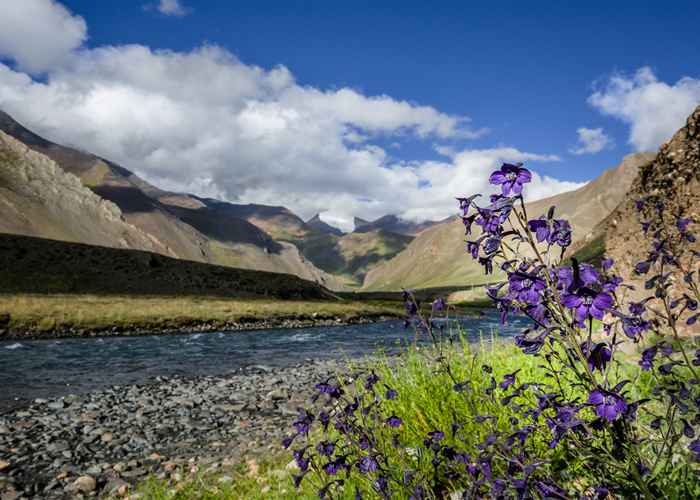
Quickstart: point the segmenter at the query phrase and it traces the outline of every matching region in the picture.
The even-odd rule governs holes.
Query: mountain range
[[[318,214],[306,221],[284,207],[253,204],[236,204],[190,194],[165,191],[150,184],[122,166],[95,155],[48,141],[19,124],[11,116],[0,112],[0,232],[122,249],[145,251],[177,259],[228,267],[292,274],[334,290],[398,290],[405,287],[416,288],[471,285],[495,279],[484,276],[480,266],[465,256],[464,228],[457,216],[437,222],[411,222],[394,215],[387,215],[371,222],[355,217],[355,230],[347,234],[324,222]],[[546,213],[550,206],[557,206],[557,217],[569,219],[574,231],[574,249],[590,253],[603,247],[602,241],[616,242],[627,237],[617,235],[612,220],[626,220],[629,214],[624,212],[630,190],[647,189],[639,178],[651,179],[652,167],[664,153],[663,147],[660,154],[638,153],[626,156],[621,163],[577,190],[529,203],[527,208],[530,218]],[[684,141],[696,140],[697,125],[691,121],[684,129]]]

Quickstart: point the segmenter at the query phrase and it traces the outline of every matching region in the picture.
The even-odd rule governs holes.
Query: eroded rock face
[[[616,260],[618,270],[624,278],[638,285],[642,284],[641,280],[633,276],[632,270],[636,263],[646,259],[651,243],[651,238],[645,238],[641,231],[639,223],[640,218],[651,222],[653,227],[665,226],[670,227],[675,224],[678,214],[692,218],[696,223],[700,223],[700,105],[689,117],[685,126],[676,133],[671,140],[662,146],[654,160],[641,167],[637,176],[626,198],[606,221],[605,236],[607,253]],[[662,201],[665,207],[662,218],[658,217],[654,210],[640,213],[635,206],[635,201],[649,196],[656,197]],[[649,295],[643,286],[637,286],[636,294],[640,296]],[[700,250],[699,242],[691,245],[691,249]]]
[[[118,206],[102,198],[83,185],[77,177],[64,171],[52,159],[29,148],[21,142],[0,131],[0,210],[4,216],[0,220],[0,232],[5,232],[87,243],[118,248],[134,248],[162,253],[166,251],[159,243],[135,227],[125,222]]]

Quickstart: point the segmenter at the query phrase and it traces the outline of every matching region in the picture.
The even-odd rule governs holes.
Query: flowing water
[[[248,366],[261,364],[271,368],[295,364],[310,359],[341,359],[362,357],[383,350],[391,355],[415,339],[413,330],[405,329],[402,321],[388,321],[378,323],[344,326],[201,333],[186,333],[171,335],[8,341],[0,342],[0,410],[16,407],[35,398],[50,398],[102,388],[107,386],[147,382],[157,376],[215,375],[228,373]],[[501,326],[494,310],[478,318],[464,317],[457,320],[470,342],[489,341],[493,335],[508,337],[520,332],[525,325],[524,319],[513,318],[509,325]],[[419,337],[418,341],[424,343],[430,340]]]

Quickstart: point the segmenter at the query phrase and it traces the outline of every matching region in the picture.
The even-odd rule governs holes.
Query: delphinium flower
[[[611,309],[614,303],[613,297],[606,292],[597,292],[590,288],[582,287],[572,293],[565,294],[562,298],[562,304],[567,308],[572,309],[576,320],[581,324],[590,318],[602,320],[606,312]]]
[[[542,299],[542,294],[546,287],[545,280],[534,275],[520,272],[510,274],[509,279],[511,298],[516,299],[527,304],[535,305],[540,303]]]
[[[489,179],[490,183],[496,185],[500,185],[502,189],[502,195],[507,196],[512,192],[517,195],[521,193],[524,184],[530,182],[532,177],[530,172],[526,169],[522,168],[522,164],[518,164],[514,165],[505,163],[500,170],[492,173]]]
[[[588,403],[594,406],[596,415],[610,422],[614,421],[627,410],[627,404],[623,397],[613,392],[596,389],[589,394]]]

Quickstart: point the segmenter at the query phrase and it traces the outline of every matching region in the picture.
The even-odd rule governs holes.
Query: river
[[[158,376],[187,375],[217,375],[230,373],[248,366],[261,364],[270,367],[284,367],[310,359],[356,358],[382,351],[393,355],[415,338],[413,330],[405,329],[402,321],[387,321],[377,323],[343,326],[200,333],[165,335],[86,338],[53,340],[1,341],[0,347],[0,411],[20,406],[37,398],[52,398],[74,393],[82,393],[114,385],[145,383]],[[520,332],[526,325],[525,319],[513,318],[509,325],[500,326],[496,311],[490,311],[479,317],[462,317],[452,322],[452,332],[459,324],[470,342],[489,341],[493,335],[508,337]],[[419,336],[418,342],[425,343],[429,340]]]

